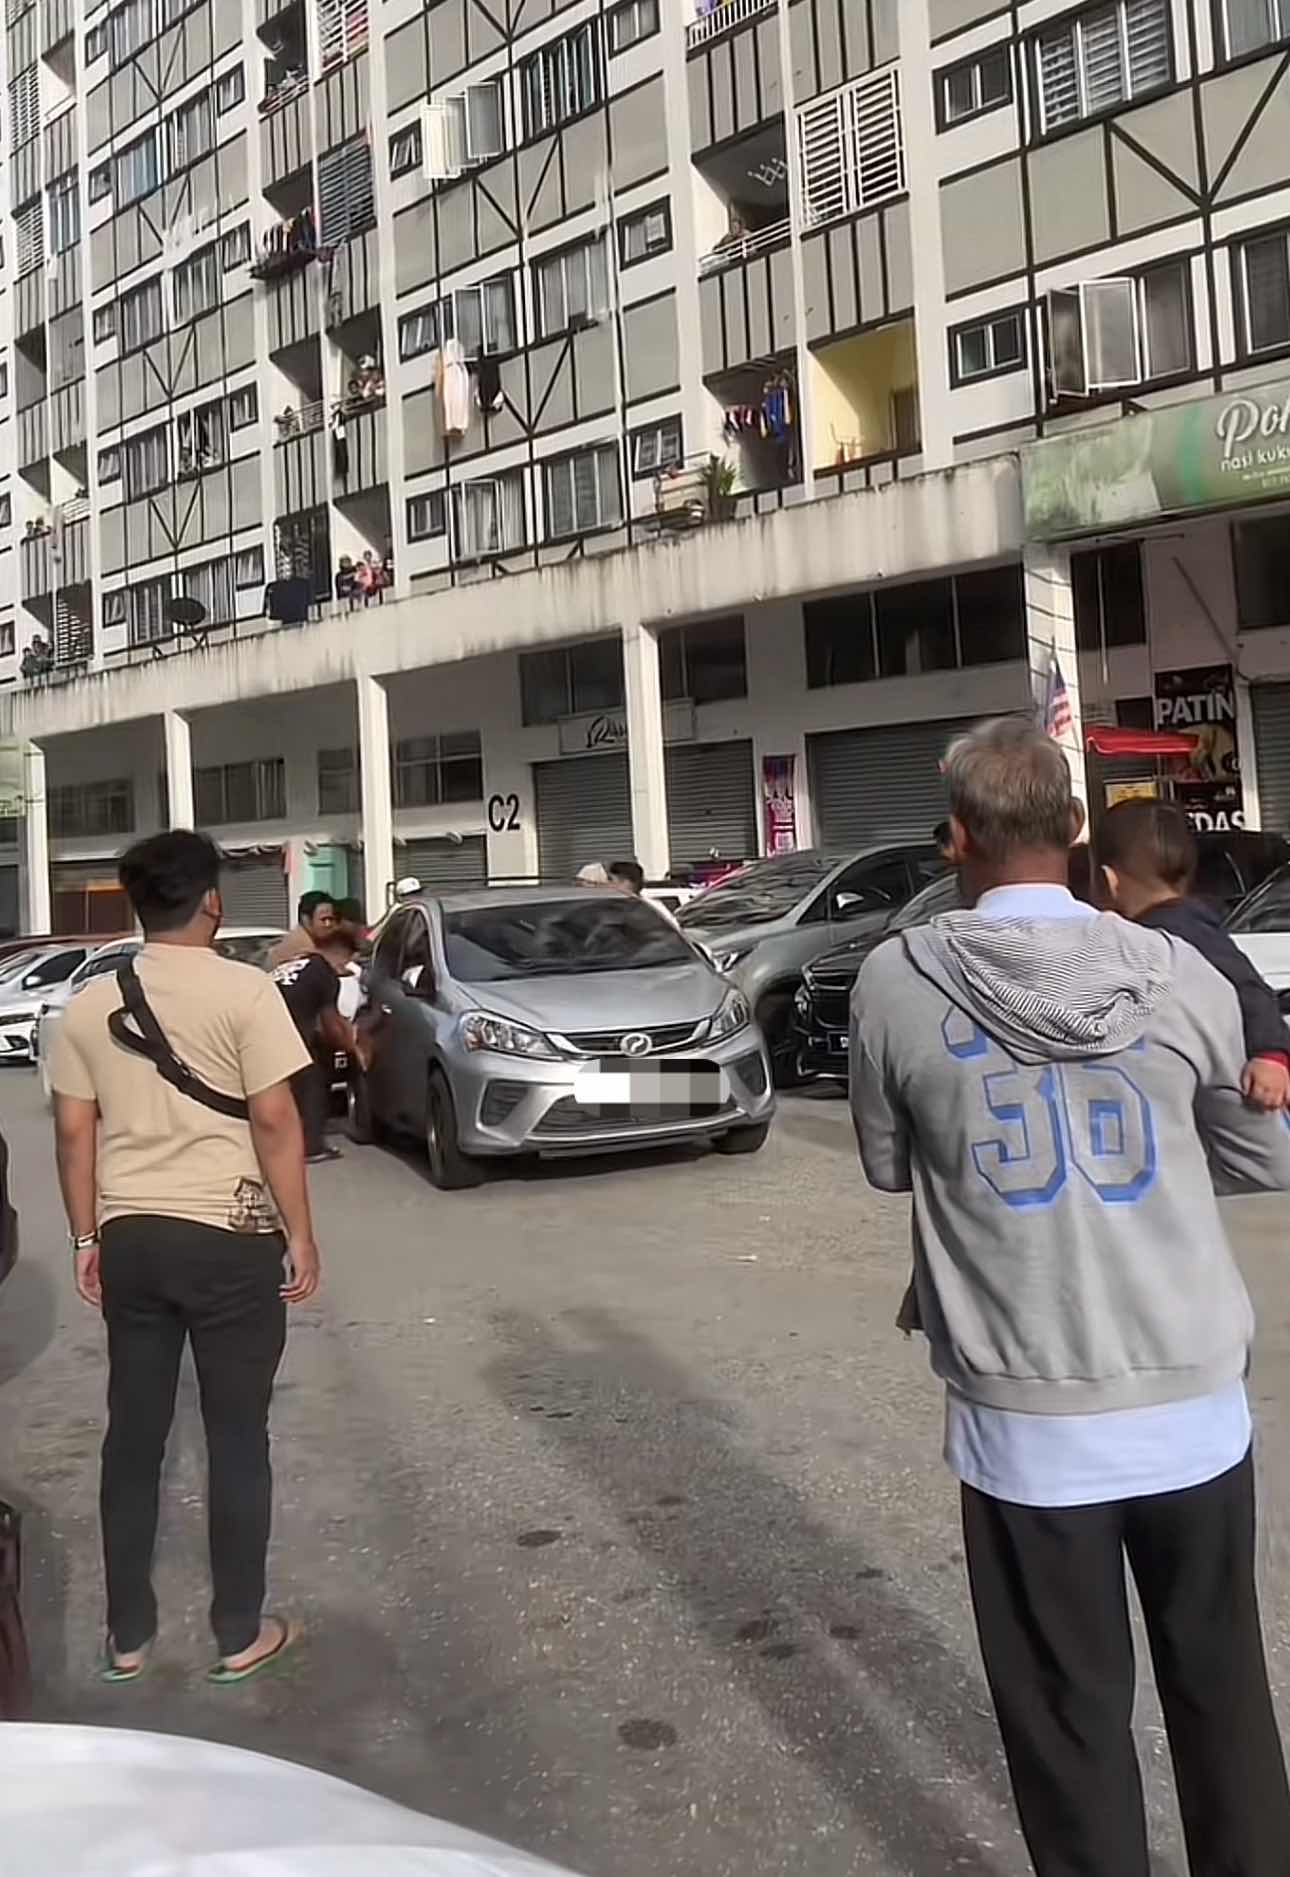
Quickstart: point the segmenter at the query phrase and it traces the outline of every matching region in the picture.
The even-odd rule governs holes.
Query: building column
[[[191,741],[191,726],[188,718],[177,712],[168,710],[163,713],[162,722],[169,828],[174,829],[192,829],[196,826]]]
[[[390,889],[394,880],[393,794],[390,747],[388,693],[382,681],[364,674],[355,679],[359,736],[360,800],[364,874],[364,901],[368,922],[376,923],[392,899]]]
[[[1074,792],[1087,811],[1089,803],[1069,548],[1047,544],[1030,544],[1024,549],[1023,565],[1028,657],[1032,699],[1042,721],[1048,715],[1050,700],[1059,678],[1065,690],[1064,724],[1057,737],[1070,765]]]
[[[24,933],[45,934],[52,930],[51,876],[49,851],[45,752],[38,745],[29,744],[24,753],[24,812],[22,824],[22,852],[20,924]]]
[[[661,881],[666,878],[671,866],[667,807],[659,649],[657,634],[639,621],[629,621],[622,626],[622,639],[634,855],[649,880]]]

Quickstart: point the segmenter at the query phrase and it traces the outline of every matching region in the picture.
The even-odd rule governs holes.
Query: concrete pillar
[[[356,679],[364,875],[364,902],[368,920],[375,923],[390,901],[390,888],[394,879],[393,797],[387,689],[379,679],[364,675]]]
[[[1029,669],[1034,705],[1043,719],[1059,673],[1065,689],[1070,722],[1057,738],[1068,759],[1075,794],[1087,809],[1089,803],[1069,549],[1045,544],[1031,544],[1024,549],[1023,566]]]
[[[173,829],[191,829],[195,827],[195,812],[191,738],[191,726],[188,718],[177,712],[168,710],[163,713],[162,721],[169,827]]]
[[[668,823],[658,634],[639,621],[626,621],[622,628],[622,639],[634,853],[648,880],[663,880],[671,868]]]
[[[38,745],[30,744],[24,754],[24,786],[25,808],[22,824],[22,849],[20,925],[23,932],[34,934],[49,933],[52,927],[51,881],[48,827],[45,753]]]

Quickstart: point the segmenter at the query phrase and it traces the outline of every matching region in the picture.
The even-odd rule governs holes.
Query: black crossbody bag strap
[[[125,1007],[110,1013],[108,1019],[109,1032],[120,1045],[152,1062],[163,1079],[182,1094],[227,1117],[244,1121],[249,1118],[249,1105],[244,1099],[227,1095],[206,1085],[174,1052],[146,998],[131,958],[127,958],[115,974]],[[130,1027],[126,1017],[133,1020],[135,1028]]]

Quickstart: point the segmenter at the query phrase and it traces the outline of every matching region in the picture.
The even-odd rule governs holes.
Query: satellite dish
[[[200,626],[205,620],[207,615],[205,606],[194,598],[183,596],[170,598],[166,605],[166,613],[170,623],[183,629],[193,629]]]

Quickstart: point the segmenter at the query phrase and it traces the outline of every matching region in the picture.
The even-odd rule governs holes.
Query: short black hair
[[[358,898],[348,897],[333,903],[339,920],[347,923],[361,926],[366,924],[365,908]]]
[[[146,935],[177,930],[191,921],[207,893],[218,888],[222,858],[219,848],[208,836],[189,830],[173,830],[156,834],[134,844],[121,859],[117,874]]]
[[[1135,798],[1118,803],[1103,817],[1097,838],[1098,863],[1145,884],[1159,883],[1182,895],[1189,891],[1194,883],[1199,857],[1196,839],[1184,810],[1175,804],[1148,798]]]
[[[934,845],[939,849],[949,846],[952,838],[951,823],[947,818],[937,823],[933,831],[932,838]]]
[[[313,916],[322,905],[330,905],[335,907],[337,903],[335,897],[331,892],[316,890],[303,894],[298,902],[297,913],[298,921],[302,924]]]
[[[608,869],[609,878],[631,886],[638,894],[644,886],[645,874],[639,863],[633,859],[614,861]]]

